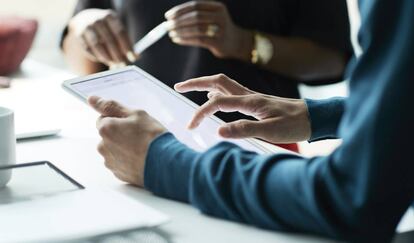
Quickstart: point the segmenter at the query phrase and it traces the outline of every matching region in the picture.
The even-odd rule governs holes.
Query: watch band
[[[255,31],[254,36],[254,43],[253,48],[251,52],[251,62],[254,64],[259,64],[266,65],[272,59],[274,50],[272,42],[265,36]]]

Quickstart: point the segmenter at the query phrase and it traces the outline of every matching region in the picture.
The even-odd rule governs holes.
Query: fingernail
[[[166,19],[171,19],[172,18],[175,11],[174,12],[171,8],[171,10],[168,10],[164,15]]]
[[[118,67],[118,65],[117,64],[113,62],[110,62],[108,63],[109,69],[114,70],[112,69],[117,69]]]
[[[230,129],[227,127],[220,127],[219,129],[219,133],[222,137],[229,138],[231,135]]]
[[[187,127],[189,130],[192,130],[198,127],[200,123],[198,123],[190,122]]]
[[[172,38],[172,41],[175,43],[179,43],[183,40],[181,38],[175,37],[176,38]]]
[[[172,39],[177,38],[178,34],[177,31],[170,31],[169,34],[170,38],[174,38]]]
[[[129,62],[133,63],[137,61],[137,57],[136,56],[132,51],[128,51],[126,55],[127,58]]]
[[[168,30],[170,30],[174,28],[176,24],[176,21],[170,20],[169,19],[166,23],[166,26]]]
[[[94,95],[90,96],[87,98],[88,103],[91,105],[95,105],[97,103],[98,97],[96,96],[92,96]]]
[[[175,91],[176,90],[178,89],[183,85],[181,83],[176,83],[174,86]]]

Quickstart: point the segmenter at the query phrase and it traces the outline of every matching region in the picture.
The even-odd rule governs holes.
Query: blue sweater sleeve
[[[309,142],[312,142],[327,139],[333,139],[338,138],[338,129],[344,110],[345,98],[341,97],[336,97],[328,99],[322,100],[317,100],[305,99],[308,108],[310,123],[311,121],[311,129],[312,133]]]
[[[350,75],[350,96],[345,102],[345,108],[338,134],[343,138],[342,144],[332,155],[307,159],[292,155],[279,154],[271,155],[259,155],[242,149],[230,143],[221,143],[202,153],[197,153],[183,145],[168,132],[152,142],[146,162],[145,177],[145,187],[157,194],[189,202],[207,214],[276,230],[291,230],[315,233],[354,242],[390,242],[401,217],[414,199],[414,167],[411,141],[414,136],[414,123],[412,94],[414,90],[414,70],[413,66],[414,40],[414,1],[373,0],[367,1],[360,0],[362,26],[359,38],[363,52]]]

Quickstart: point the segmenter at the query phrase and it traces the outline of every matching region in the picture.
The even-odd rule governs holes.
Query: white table
[[[0,90],[0,105],[9,107],[15,110],[17,122],[31,122],[36,120],[41,122],[45,119],[61,124],[62,130],[60,136],[19,142],[17,146],[17,158],[19,163],[25,162],[46,160],[50,161],[86,187],[101,187],[117,191],[167,214],[172,218],[171,222],[160,227],[160,230],[167,234],[171,242],[183,243],[224,242],[259,242],[263,243],[270,242],[332,242],[332,240],[327,240],[312,236],[268,231],[245,225],[214,218],[203,215],[196,209],[189,205],[157,197],[141,189],[126,185],[118,180],[104,167],[102,158],[96,151],[96,146],[99,140],[95,127],[95,122],[97,114],[79,101],[62,90],[60,86],[63,80],[73,77],[73,74],[51,68],[32,61],[26,61],[22,68],[22,72],[16,76],[11,88]]]

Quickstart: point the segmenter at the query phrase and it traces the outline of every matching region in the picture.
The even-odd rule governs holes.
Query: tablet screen
[[[72,82],[69,87],[85,98],[94,95],[107,99],[112,99],[132,109],[140,109],[144,110],[159,121],[182,142],[195,150],[202,151],[225,139],[219,136],[217,131],[221,121],[216,118],[208,118],[203,121],[199,127],[193,130],[188,130],[186,127],[192,117],[197,106],[193,103],[183,96],[178,94],[173,90],[154,78],[138,69],[132,68],[123,71],[119,71],[98,77],[87,79],[77,82]],[[263,153],[264,149],[248,140],[243,139],[239,140],[229,140],[248,150]]]

